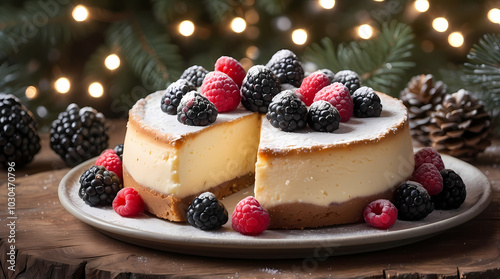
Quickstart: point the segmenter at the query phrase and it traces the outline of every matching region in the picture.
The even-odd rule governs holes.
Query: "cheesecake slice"
[[[229,195],[253,184],[261,121],[259,114],[240,109],[227,113],[220,113],[215,123],[204,127],[188,126],[178,122],[175,115],[170,115],[161,111],[160,104],[163,91],[159,91],[137,102],[130,111],[124,143],[123,164],[124,178],[124,187],[134,187],[144,200],[147,211],[159,217],[173,221],[184,221],[188,205],[199,194],[206,191],[211,191],[219,198]]]
[[[352,118],[347,122],[341,123],[340,128],[333,133],[318,133],[308,128],[294,133],[284,132],[273,127],[265,118],[262,122],[260,142],[256,167],[255,198],[269,211],[271,222],[269,227],[287,229],[317,227],[357,222],[362,221],[364,207],[370,202],[380,198],[390,199],[394,188],[412,174],[414,166],[413,150],[406,109],[400,101],[382,93],[378,93],[383,106],[381,117],[369,118]]]

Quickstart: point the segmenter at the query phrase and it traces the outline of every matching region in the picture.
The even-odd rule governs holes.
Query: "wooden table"
[[[1,206],[0,243],[0,278],[140,278],[169,277],[262,278],[323,278],[327,277],[360,278],[500,278],[500,140],[494,140],[493,146],[471,163],[486,174],[493,186],[492,202],[486,210],[473,220],[424,241],[392,249],[355,255],[315,258],[276,260],[248,260],[199,257],[153,250],[118,241],[103,234],[69,214],[60,204],[57,193],[59,182],[69,170],[49,147],[47,134],[42,134],[42,150],[25,169],[15,169],[15,212],[18,217],[15,221],[15,232],[11,238],[7,207],[8,202],[7,171],[2,170],[0,174],[0,202]],[[112,121],[110,147],[124,141],[125,120]],[[15,238],[15,272],[9,271],[10,246]]]

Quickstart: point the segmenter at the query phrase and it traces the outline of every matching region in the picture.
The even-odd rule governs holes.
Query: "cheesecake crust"
[[[268,208],[267,209],[270,216],[270,221],[269,228],[274,229],[297,229],[314,228],[327,226],[362,222],[364,208],[371,202],[378,199],[391,199],[395,188],[394,187],[384,192],[370,196],[355,198],[341,204],[335,203],[328,206],[320,206],[308,203],[292,203],[282,204]]]
[[[202,192],[184,197],[177,197],[171,194],[164,194],[150,188],[144,186],[135,181],[124,167],[123,170],[123,184],[127,187],[132,187],[137,191],[143,200],[145,205],[145,210],[158,217],[172,221],[178,222],[182,222],[186,221],[186,213],[189,205],[195,197],[202,193]],[[254,184],[255,176],[253,172],[252,172],[223,183],[207,190],[207,191],[212,192],[219,200]]]

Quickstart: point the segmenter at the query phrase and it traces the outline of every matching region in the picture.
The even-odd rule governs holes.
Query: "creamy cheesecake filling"
[[[191,127],[178,123],[176,116],[168,115],[160,111],[160,100],[161,94],[154,92],[144,105],[132,110],[134,114],[129,120],[124,145],[123,163],[129,174],[137,183],[163,194],[172,194],[179,198],[199,193],[238,177],[254,172],[260,132],[260,116],[256,113],[251,113],[240,110],[232,114],[224,114],[216,123],[206,127]],[[152,129],[151,127],[159,126],[163,122],[162,129]],[[175,128],[179,125],[183,125],[179,130]]]

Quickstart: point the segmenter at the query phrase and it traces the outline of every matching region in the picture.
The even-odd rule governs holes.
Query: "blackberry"
[[[205,192],[198,196],[193,201],[189,206],[187,212],[187,216],[188,223],[197,228],[204,230],[211,230],[218,229],[228,221],[228,214],[227,210],[223,204],[219,201],[213,193],[209,192]]]
[[[282,49],[274,54],[271,58],[266,65],[277,77],[281,84],[288,83],[296,87],[299,88],[304,77],[304,71],[301,64],[296,55],[291,51],[287,49]]]
[[[320,69],[319,71],[323,73],[328,77],[330,84],[334,82],[335,77],[335,73],[332,71],[328,69]]]
[[[382,106],[381,101],[379,97],[372,88],[364,86],[356,90],[352,95],[354,106],[353,113],[355,117],[363,118],[368,117],[379,117],[382,111]]]
[[[281,85],[275,74],[268,68],[262,65],[255,65],[249,69],[243,81],[241,89],[242,105],[248,110],[261,113],[265,113],[268,111],[268,107],[274,96],[278,94],[281,90]]]
[[[187,93],[191,91],[196,90],[196,87],[192,83],[185,79],[179,79],[168,86],[163,95],[161,99],[161,110],[166,113],[174,116],[177,112],[177,108],[183,96]]]
[[[443,181],[443,189],[439,194],[432,196],[432,200],[434,204],[436,209],[458,209],[465,200],[466,196],[466,187],[461,177],[454,171],[450,169],[444,169],[440,171]]]
[[[79,179],[80,186],[78,194],[86,203],[92,206],[100,206],[111,205],[117,193],[122,187],[121,181],[115,173],[107,170],[104,166],[93,166],[84,172]]]
[[[426,189],[420,184],[416,182],[412,181],[407,181],[400,184],[396,189],[394,193],[393,200],[394,204],[398,210],[398,219],[411,221],[415,220],[419,220],[424,218],[434,210],[434,206],[431,200],[431,198]]]
[[[293,91],[289,90],[285,90],[280,93],[274,97],[270,105],[269,104],[269,109],[266,115],[267,118],[271,124],[273,126],[287,132],[292,132],[297,130],[302,129],[306,126],[307,120],[307,107]]]
[[[180,79],[184,79],[190,81],[194,86],[199,87],[201,86],[205,77],[209,72],[209,71],[202,67],[203,66],[193,65],[185,70],[180,77]]]
[[[194,126],[206,126],[212,123],[216,120],[218,113],[217,109],[214,104],[209,101],[206,97],[200,94],[195,91],[191,91],[186,94],[182,99],[177,109],[177,120],[182,123],[187,125]]]
[[[351,95],[360,87],[360,80],[359,76],[356,72],[349,70],[343,70],[341,71],[340,71],[335,74],[333,82],[339,82],[343,84],[348,88]]]
[[[118,145],[114,147],[115,154],[116,153],[119,157],[122,162],[123,161],[122,156],[123,158],[123,144],[118,144]]]
[[[325,101],[322,100],[312,103],[307,114],[307,122],[310,128],[316,131],[323,132],[332,132],[338,129],[340,121],[340,115],[337,109],[331,104]]]
[[[31,162],[40,149],[40,138],[37,131],[38,125],[32,113],[23,105],[19,99],[12,95],[4,94],[0,94],[0,163],[7,169],[9,162],[14,162],[16,167],[21,167]]]
[[[108,147],[108,141],[109,137],[107,133],[107,128],[105,122],[105,118],[103,114],[90,107],[79,108],[79,106],[73,103],[68,106],[65,111],[61,112],[56,120],[53,120],[50,131],[50,146],[65,162],[68,167],[73,167],[99,154]]]

